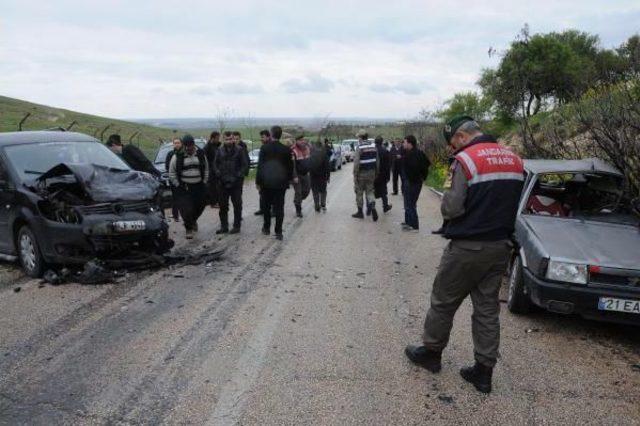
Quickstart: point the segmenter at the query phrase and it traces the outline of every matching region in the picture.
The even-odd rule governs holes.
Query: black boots
[[[372,204],[370,210],[371,208],[371,215],[374,222],[378,220],[378,213],[375,207],[376,206]]]
[[[433,373],[438,373],[441,369],[441,352],[429,350],[423,346],[408,345],[405,349],[405,354],[413,363],[426,369]]]
[[[493,367],[486,366],[481,364],[477,362],[472,366],[460,369],[460,374],[466,381],[474,385],[477,390],[483,393],[490,393],[492,389],[492,379]]]
[[[356,213],[351,216],[354,218],[363,219],[364,217],[363,211],[360,207]]]
[[[384,206],[383,207],[383,212],[386,213],[392,209],[392,205],[388,204]]]
[[[303,218],[302,209],[301,205],[296,205],[296,214],[298,218]]]

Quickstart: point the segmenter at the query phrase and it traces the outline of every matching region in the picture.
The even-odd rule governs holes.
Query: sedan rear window
[[[530,214],[563,217],[578,217],[594,219],[606,215],[620,213],[625,208],[622,204],[623,186],[622,179],[612,175],[596,173],[554,173],[540,175],[527,201],[525,212]]]

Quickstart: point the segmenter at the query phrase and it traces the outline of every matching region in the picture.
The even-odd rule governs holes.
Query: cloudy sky
[[[373,117],[406,118],[415,116],[420,109],[436,107],[456,91],[473,89],[481,67],[495,66],[500,58],[487,56],[489,48],[503,50],[527,22],[533,32],[560,31],[571,27],[599,34],[604,47],[616,46],[640,30],[640,1],[592,0],[467,1],[403,0],[334,1],[182,0],[129,1],[121,0],[0,0],[0,94],[45,104],[119,118],[210,117],[227,108],[236,116],[273,117]]]

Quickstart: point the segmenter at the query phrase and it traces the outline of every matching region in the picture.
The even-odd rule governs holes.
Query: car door
[[[1,157],[0,159],[0,252],[8,254],[12,251],[12,244],[9,226],[9,220],[13,206],[15,202],[15,186],[11,180],[4,161]]]

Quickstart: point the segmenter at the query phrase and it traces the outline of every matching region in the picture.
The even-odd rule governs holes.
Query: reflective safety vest
[[[359,170],[371,170],[376,169],[377,164],[377,149],[374,143],[367,143],[358,146],[359,154]]]
[[[466,178],[468,187],[465,203],[465,213],[461,216],[450,221],[445,229],[445,237],[452,239],[464,239],[488,241],[496,241],[509,238],[514,230],[516,215],[524,180],[524,172],[523,161],[511,150],[498,144],[491,136],[483,135],[476,138],[468,145],[455,155],[455,162],[461,166]]]

